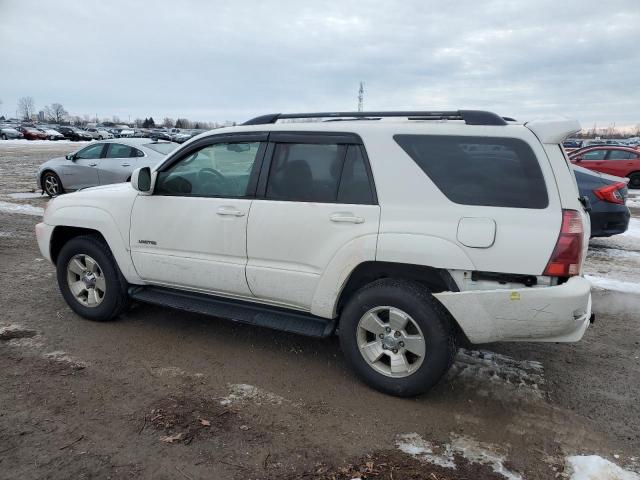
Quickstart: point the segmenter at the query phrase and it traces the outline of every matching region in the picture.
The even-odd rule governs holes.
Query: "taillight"
[[[604,186],[593,191],[596,196],[601,200],[611,203],[620,204],[625,205],[625,200],[622,191],[626,187],[626,183],[622,182],[619,182],[614,184]]]
[[[561,230],[552,255],[543,274],[547,276],[562,277],[568,277],[578,275],[582,256],[583,237],[584,231],[581,217],[578,211],[572,210],[562,210],[562,223]]]

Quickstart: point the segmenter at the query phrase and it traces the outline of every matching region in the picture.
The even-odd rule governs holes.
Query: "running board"
[[[132,299],[143,302],[231,320],[237,322],[249,324],[302,335],[316,337],[328,337],[334,332],[336,323],[334,319],[327,319],[307,313],[238,300],[234,300],[216,296],[159,287],[147,286],[129,288],[129,295]]]

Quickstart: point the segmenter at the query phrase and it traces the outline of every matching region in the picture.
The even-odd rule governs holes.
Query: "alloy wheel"
[[[424,335],[415,320],[405,312],[397,308],[389,306],[379,306],[368,311],[360,318],[357,328],[357,342],[360,353],[370,367],[383,375],[394,378],[400,378],[408,376],[415,372],[422,365],[426,352],[426,343]]]
[[[106,291],[106,283],[103,271],[97,262],[91,256],[84,254],[79,254],[72,257],[67,264],[67,282],[70,290],[75,299],[83,306],[93,308],[101,304],[104,299]]]
[[[44,188],[47,194],[53,197],[58,195],[60,192],[60,185],[59,181],[55,175],[51,174],[47,174],[44,178]]]

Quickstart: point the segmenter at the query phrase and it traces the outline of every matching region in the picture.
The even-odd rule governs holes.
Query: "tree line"
[[[61,103],[54,102],[49,105],[43,106],[44,121],[59,124],[70,124],[76,126],[85,126],[90,123],[100,123],[107,125],[129,124],[138,128],[153,128],[160,127],[186,129],[209,129],[218,128],[229,124],[222,124],[215,122],[192,121],[185,118],[179,118],[175,120],[166,116],[161,123],[156,123],[152,117],[142,119],[137,117],[133,122],[123,122],[116,114],[110,118],[105,117],[101,119],[87,115],[70,115]],[[17,114],[19,119],[23,121],[30,122],[38,120],[34,98],[30,96],[26,96],[18,98],[17,107]],[[231,125],[237,125],[233,121]],[[1,121],[5,117],[0,117]]]

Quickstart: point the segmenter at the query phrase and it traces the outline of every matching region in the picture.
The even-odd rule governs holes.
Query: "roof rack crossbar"
[[[303,113],[277,114],[270,114],[259,116],[247,121],[242,125],[251,125],[272,124],[284,119],[339,118],[370,118],[405,117],[411,120],[462,120],[469,125],[507,125],[507,122],[500,116],[492,112],[477,110],[459,110],[455,111],[379,111],[357,112],[325,112]]]

